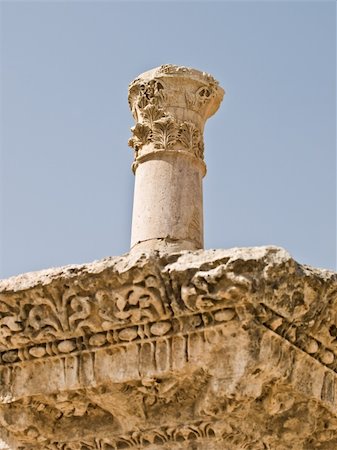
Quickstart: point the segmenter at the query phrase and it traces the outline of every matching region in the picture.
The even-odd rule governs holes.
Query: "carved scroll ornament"
[[[131,130],[133,135],[128,144],[135,150],[135,159],[154,151],[183,151],[202,161],[204,156],[203,130],[206,119],[216,111],[223,97],[223,91],[213,77],[193,69],[171,65],[166,65],[142,75],[129,85],[129,102],[131,110],[136,121],[136,125]]]
[[[117,258],[99,268],[96,264],[80,268],[75,276],[62,272],[42,279],[37,274],[31,284],[20,286],[18,281],[2,282],[1,296],[0,437],[14,443],[13,449],[27,450],[142,449],[156,450],[164,446],[170,449],[238,449],[337,448],[337,359],[336,328],[337,281],[336,274],[315,270],[299,265],[283,250],[271,247],[259,249],[237,249],[225,251],[185,252],[157,257]],[[274,433],[266,432],[265,423],[270,423]]]

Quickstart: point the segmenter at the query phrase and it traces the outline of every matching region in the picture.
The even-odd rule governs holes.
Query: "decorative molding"
[[[217,81],[210,75],[190,68],[171,65],[165,65],[141,75],[129,85],[129,105],[136,122],[136,126],[131,129],[133,135],[128,144],[135,150],[135,159],[146,154],[158,151],[182,151],[194,156],[203,162],[204,156],[203,130],[206,119],[217,110],[224,94]]]
[[[263,447],[258,444],[257,440],[248,435],[242,435],[238,438],[238,432],[229,425],[226,425],[222,420],[214,420],[197,420],[191,423],[176,425],[169,425],[151,429],[135,431],[135,432],[105,439],[96,439],[85,441],[65,444],[60,442],[48,444],[44,449],[47,450],[119,450],[127,448],[133,449],[146,448],[155,445],[156,447],[171,443],[179,443],[187,449],[184,444],[194,445],[199,442],[203,444],[206,450],[208,444],[214,445],[213,441],[217,441],[220,445],[216,448],[219,450],[224,450],[223,445],[229,445],[235,441],[238,443],[256,442],[255,450],[263,450]],[[25,447],[25,450],[34,450],[29,448]]]
[[[290,322],[284,317],[273,310],[262,302],[256,311],[256,318],[262,325],[275,333],[296,347],[321,364],[337,373],[337,355],[334,350],[325,346],[317,339],[306,332],[295,324]]]
[[[171,315],[166,299],[165,287],[156,275],[144,273],[144,277],[138,282],[121,284],[117,282],[113,287],[114,279],[99,283],[94,279],[87,285],[77,283],[70,287],[66,285],[37,289],[32,292],[24,292],[20,295],[10,295],[2,294],[0,298],[0,349],[22,348],[32,343],[48,342],[67,337],[71,338],[91,333],[112,329],[126,323],[137,324],[151,320],[162,319]]]
[[[167,150],[172,149],[177,140],[177,136],[175,120],[168,116],[155,121],[153,125],[153,141],[155,148],[163,150]]]
[[[1,348],[0,379],[0,435],[15,450],[83,450],[158,449],[237,450],[244,448],[255,450],[297,448],[337,449],[337,343],[335,334],[337,275],[300,266],[279,248],[187,252],[136,256],[129,255],[79,269],[75,274],[65,270],[45,275],[32,275],[32,280],[25,282],[14,280],[0,286],[0,328]],[[191,143],[195,129],[191,126],[188,132]],[[153,124],[158,120],[152,109]]]
[[[64,340],[58,340],[6,351],[0,353],[0,365],[14,365],[29,361],[34,362],[43,359],[48,358],[72,356],[77,355],[83,352],[94,352],[100,349],[105,348],[124,347],[130,344],[140,344],[144,345],[148,342],[156,346],[156,343],[165,343],[168,347],[173,348],[172,338],[175,336],[184,340],[184,347],[188,348],[188,336],[195,333],[202,334],[204,330],[211,329],[215,331],[224,324],[237,318],[236,311],[232,308],[225,308],[221,309],[215,308],[203,313],[181,316],[173,319],[163,320],[128,326],[117,327],[112,330],[93,334],[71,338]],[[186,355],[188,362],[188,351]]]

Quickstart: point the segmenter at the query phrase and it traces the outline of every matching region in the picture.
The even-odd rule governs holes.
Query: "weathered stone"
[[[225,93],[212,76],[194,69],[170,65],[164,65],[144,73],[129,85],[129,104],[136,123],[132,130],[133,135],[128,144],[135,149],[135,160],[133,166],[135,174],[135,184],[131,244],[133,250],[141,251],[151,249],[160,249],[164,251],[195,250],[203,247],[202,179],[206,172],[204,153],[203,132],[206,120],[216,112]]]
[[[337,443],[337,274],[300,265],[285,251],[276,247],[247,248],[226,250],[189,251],[203,246],[201,179],[205,172],[202,135],[204,123],[219,107],[224,92],[212,77],[196,70],[167,65],[146,73],[132,83],[129,92],[130,106],[137,123],[130,143],[135,150],[136,189],[131,253],[86,265],[72,266],[27,274],[0,282],[0,446],[18,450],[117,450],[121,449],[176,450],[336,450]]]
[[[337,448],[337,349],[336,345],[337,274],[299,265],[282,249],[275,247],[169,253],[131,254],[94,263],[28,274],[0,282],[0,340],[1,344],[0,387],[0,418],[2,439],[13,449],[38,450],[133,449],[198,449],[235,450],[239,449],[304,450]]]

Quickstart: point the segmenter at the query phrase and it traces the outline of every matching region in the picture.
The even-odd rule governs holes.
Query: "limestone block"
[[[13,450],[115,450],[119,449],[272,450],[337,449],[337,332],[337,274],[297,264],[286,251],[275,246],[224,250],[133,253],[85,265],[71,266],[28,274],[0,281],[0,438]]]

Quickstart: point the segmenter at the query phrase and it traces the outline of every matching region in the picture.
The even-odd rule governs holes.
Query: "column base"
[[[176,240],[169,238],[156,238],[154,239],[150,239],[136,243],[130,250],[130,252],[145,252],[157,250],[166,253],[172,253],[181,251],[186,250],[198,250],[203,248],[195,242],[187,240]]]

